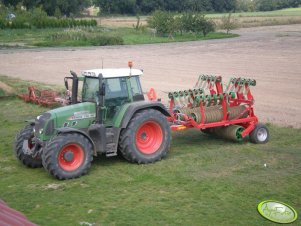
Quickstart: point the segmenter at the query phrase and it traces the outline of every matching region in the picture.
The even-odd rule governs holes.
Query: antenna
[[[102,70],[103,68],[103,58],[101,58],[102,64]]]

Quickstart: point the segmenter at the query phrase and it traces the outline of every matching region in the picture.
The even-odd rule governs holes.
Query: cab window
[[[141,86],[139,81],[139,77],[137,76],[133,76],[135,77],[131,77],[130,80],[131,90],[134,102],[136,100],[144,100],[144,98]]]
[[[98,78],[90,77],[85,77],[85,80],[83,85],[83,89],[82,93],[83,101],[93,102],[95,101],[95,97],[96,93],[99,89],[99,83]]]

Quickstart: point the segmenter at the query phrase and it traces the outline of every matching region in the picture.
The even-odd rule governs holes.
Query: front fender
[[[89,135],[85,132],[81,130],[73,128],[65,127],[63,128],[59,128],[55,130],[57,130],[57,134],[74,133],[78,133],[86,137],[91,143],[93,147],[93,150],[94,156],[97,156],[96,146],[94,142]]]

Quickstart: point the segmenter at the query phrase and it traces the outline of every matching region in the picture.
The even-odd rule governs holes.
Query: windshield
[[[125,99],[129,98],[128,97],[126,78],[127,77],[123,77],[119,78],[109,78],[104,80],[106,88],[105,98],[106,100],[118,98]],[[94,102],[95,100],[96,93],[99,89],[99,82],[98,78],[92,77],[86,77],[85,80],[83,87],[83,91],[82,95],[83,97],[83,101],[85,101]],[[133,92],[139,92],[139,88],[136,83],[135,89],[134,87]]]

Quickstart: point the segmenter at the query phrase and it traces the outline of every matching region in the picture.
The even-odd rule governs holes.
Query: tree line
[[[40,7],[50,16],[61,14],[67,16],[77,15],[81,13],[84,8],[94,5],[95,6],[100,7],[100,14],[126,14],[130,15],[141,14],[149,14],[157,10],[176,12],[225,12],[248,11],[268,11],[291,7],[297,7],[301,4],[301,0],[0,0],[0,6],[3,5],[7,7],[15,7],[20,4],[28,10],[38,7]]]

